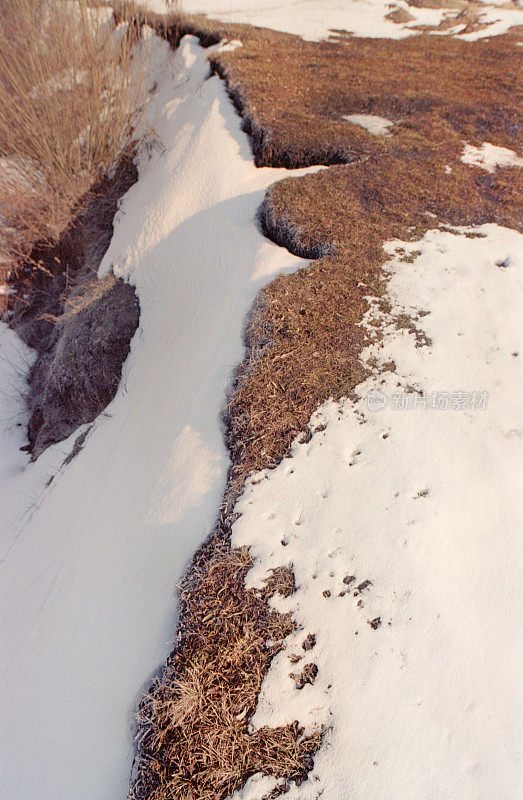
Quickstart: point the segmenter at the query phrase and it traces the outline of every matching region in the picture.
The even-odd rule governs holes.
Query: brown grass
[[[521,224],[517,200],[522,181],[518,170],[504,170],[492,175],[464,166],[459,159],[462,138],[475,143],[485,140],[517,149],[520,112],[511,94],[519,54],[510,36],[475,45],[426,36],[398,42],[351,39],[341,34],[335,42],[308,43],[284,34],[190,18],[170,31],[150,17],[174,44],[184,32],[196,32],[207,45],[225,37],[242,39],[243,49],[213,56],[214,68],[224,77],[251,137],[257,164],[300,166],[313,163],[338,164],[325,171],[299,179],[289,178],[269,189],[259,219],[266,234],[299,255],[317,259],[307,269],[275,279],[259,296],[247,330],[248,359],[238,369],[226,414],[228,443],[233,463],[222,519],[214,535],[197,554],[182,589],[180,622],[176,647],[141,706],[141,726],[136,771],[130,797],[137,800],[223,800],[257,771],[288,781],[305,779],[322,734],[304,739],[297,725],[249,733],[248,721],[255,709],[260,686],[272,658],[294,626],[289,618],[275,615],[266,602],[274,590],[286,595],[296,588],[290,567],[274,568],[263,593],[246,589],[244,580],[251,563],[246,550],[231,551],[228,541],[234,516],[234,500],[250,470],[274,465],[285,455],[294,436],[305,428],[311,413],[325,398],[347,396],[363,376],[359,357],[364,336],[358,324],[368,306],[364,296],[383,292],[383,242],[393,237],[415,239],[437,224],[474,224],[493,221],[515,227]],[[340,118],[356,111],[390,116],[396,123],[391,136],[374,138]],[[299,689],[314,681],[317,669],[312,663],[293,675]]]
[[[232,480],[240,487],[249,471],[275,465],[287,452],[294,437],[305,428],[314,409],[330,396],[337,398],[347,396],[364,375],[359,359],[364,335],[358,325],[368,306],[364,296],[382,294],[381,267],[386,258],[382,245],[388,238],[416,239],[440,220],[459,226],[493,221],[512,227],[518,227],[517,188],[522,186],[520,170],[512,169],[494,177],[454,162],[453,173],[449,176],[430,159],[420,156],[415,160],[373,158],[350,166],[340,166],[300,179],[289,178],[269,189],[262,210],[263,227],[269,236],[299,255],[315,252],[328,241],[332,251],[293,275],[279,277],[262,291],[258,311],[248,332],[251,357],[239,368],[228,407],[228,441],[233,459]]]
[[[521,87],[520,52],[514,34],[474,43],[424,35],[399,41],[345,38],[332,42],[313,43],[285,34],[239,26],[225,26],[198,18],[191,23],[207,36],[241,38],[244,48],[212,56],[211,61],[224,79],[250,133],[257,164],[289,167],[346,162],[300,179],[288,178],[268,190],[259,218],[265,234],[297,255],[318,260],[294,275],[279,277],[261,292],[246,335],[249,357],[238,369],[227,412],[227,440],[233,459],[232,482],[239,488],[250,471],[278,464],[298,432],[303,431],[313,410],[328,397],[348,395],[364,374],[359,360],[363,336],[358,324],[367,307],[365,295],[381,293],[382,243],[391,238],[416,239],[435,224],[470,225],[492,222],[520,228],[521,169],[505,169],[491,175],[460,162],[463,140],[478,144],[485,140],[521,152],[522,113],[517,90]],[[374,136],[340,118],[351,113],[372,113],[394,120],[391,136]]]
[[[370,155],[412,157],[413,151],[429,149],[434,155],[455,157],[462,147],[462,138],[476,144],[485,140],[514,149],[521,147],[521,51],[516,34],[470,43],[451,38],[422,35],[398,41],[383,39],[345,38],[329,42],[305,42],[295,36],[239,26],[221,26],[217,23],[198,21],[197,27],[210,28],[218,39],[224,36],[240,38],[245,46],[232,52],[215,55],[212,60],[218,72],[224,76],[230,93],[240,109],[251,137],[257,165],[294,167],[317,163],[343,163]],[[368,113],[387,117],[397,123],[390,137],[375,137],[341,118],[351,113]]]
[[[19,266],[12,279],[9,299],[11,327],[38,353],[28,377],[29,447],[34,459],[48,446],[64,439],[80,425],[93,420],[113,398],[119,383],[122,366],[129,351],[130,340],[139,322],[138,302],[133,288],[112,276],[98,281],[97,269],[112,236],[113,220],[119,199],[136,180],[137,172],[130,152],[121,158],[111,175],[91,186],[86,197],[81,199],[69,224],[56,242],[39,241],[33,248],[25,262]]]

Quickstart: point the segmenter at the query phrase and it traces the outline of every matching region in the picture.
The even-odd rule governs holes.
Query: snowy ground
[[[474,231],[485,239],[432,230],[419,242],[390,244],[417,256],[412,264],[399,251],[389,264],[391,315],[409,314],[433,342],[417,347],[416,336],[381,314],[388,329],[383,348],[370,347],[365,356],[395,363],[395,371],[377,375],[358,387],[359,402],[327,403],[312,417],[310,443],[295,444],[293,454],[275,469],[254,475],[237,508],[243,514],[233,527],[233,544],[249,546],[256,562],[247,579],[251,585],[259,584],[271,567],[292,563],[298,592],[274,605],[294,615],[300,627],[274,661],[263,687],[253,724],[274,726],[298,719],[308,727],[330,727],[310,780],[286,796],[291,800],[378,800],[510,800],[517,796],[522,774],[517,752],[523,718],[517,690],[523,667],[518,611],[521,601],[522,450],[523,424],[521,409],[523,341],[521,326],[523,235],[488,224]],[[310,662],[318,666],[316,682],[298,691],[291,676]],[[244,790],[238,797],[259,800],[271,786],[267,779]],[[317,637],[315,647],[305,652],[301,645],[310,633]],[[291,654],[302,656],[298,663],[290,664]]]
[[[175,55],[158,39],[153,77],[159,82],[147,115],[148,144],[139,162],[140,181],[127,193],[116,221],[114,238],[102,267],[130,279],[140,296],[141,316],[117,397],[96,422],[80,455],[45,489],[46,483],[71,449],[73,440],[52,448],[34,465],[17,449],[24,443],[19,393],[23,391],[23,375],[32,354],[5,328],[0,339],[6,391],[2,403],[2,487],[0,597],[2,639],[0,683],[1,729],[0,796],[4,800],[111,800],[125,797],[132,758],[133,715],[143,688],[170,651],[176,620],[175,586],[196,549],[211,529],[219,507],[228,465],[219,419],[231,370],[242,358],[241,334],[245,316],[260,287],[277,272],[296,268],[304,263],[261,236],[253,218],[268,185],[289,172],[255,168],[246,135],[218,77],[210,77],[205,52],[189,37]]]
[[[292,721],[332,725],[311,779],[288,797],[293,800],[346,800],[512,800],[516,795],[516,648],[518,488],[522,344],[519,340],[521,236],[486,225],[487,239],[430,232],[420,244],[397,245],[422,254],[412,262],[391,260],[390,296],[396,309],[430,311],[416,323],[432,340],[432,346],[416,348],[414,335],[392,326],[380,359],[396,361],[396,372],[362,385],[360,404],[325,404],[311,426],[327,425],[260,483],[248,485],[234,531],[235,543],[250,545],[257,562],[250,579],[257,582],[271,566],[293,562],[299,591],[279,605],[293,611],[302,629],[277,658],[265,684],[254,723]],[[214,522],[225,483],[227,463],[219,422],[227,381],[242,355],[241,328],[257,290],[278,271],[295,269],[302,262],[260,236],[253,219],[266,187],[287,172],[253,167],[249,142],[217,76],[210,79],[204,53],[190,37],[175,55],[158,42],[155,80],[159,83],[147,113],[148,146],[140,156],[140,180],[125,197],[102,273],[112,268],[137,286],[142,315],[117,397],[92,428],[82,452],[67,468],[57,471],[73,441],[58,444],[32,465],[21,452],[23,373],[32,356],[9,330],[1,329],[2,438],[0,604],[1,608],[0,703],[2,707],[0,800],[114,800],[125,797],[132,756],[132,716],[142,689],[169,651],[177,614],[173,587]],[[334,26],[364,35],[400,37],[413,33],[384,19],[390,7],[383,2],[185,2],[183,8],[321,38]],[[314,684],[297,691],[288,675],[313,660],[320,670]],[[487,13],[505,20],[477,35],[490,35],[515,22],[515,11],[491,6]],[[417,22],[438,21],[443,12],[409,7]],[[300,645],[308,633],[316,634],[316,646],[306,653]],[[259,799],[268,785],[248,788],[241,796]],[[417,408],[408,385],[430,395]],[[295,665],[287,660],[293,651],[305,657]],[[449,408],[423,407],[444,400]]]
[[[489,143],[483,143],[480,148],[465,143],[461,159],[466,164],[479,167],[489,172],[493,172],[499,167],[507,167],[512,166],[523,167],[523,159],[518,157],[515,152],[506,148],[493,145]]]
[[[333,29],[345,30],[357,36],[367,36],[399,39],[416,34],[415,25],[437,26],[443,19],[456,17],[460,10],[452,0],[447,4],[442,0],[442,8],[424,8],[409,4],[403,0],[294,0],[184,0],[181,5],[185,13],[204,13],[214,18],[229,22],[245,23],[296,34],[306,39],[315,40],[327,37]],[[523,12],[504,0],[478,0],[483,5],[481,21],[491,23],[484,29],[463,35],[464,39],[472,40],[503,33],[510,27],[523,24]],[[414,18],[406,24],[397,24],[386,18],[390,12],[400,9]],[[150,9],[162,12],[171,8],[164,0],[143,0]],[[466,26],[457,22],[455,27],[445,32],[457,34]]]

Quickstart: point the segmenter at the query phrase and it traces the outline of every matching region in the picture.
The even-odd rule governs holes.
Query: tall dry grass
[[[72,209],[89,186],[110,168],[124,148],[138,117],[147,81],[148,63],[147,46],[143,41],[136,47],[140,32],[127,23],[115,29],[110,8],[91,8],[86,0],[0,0],[0,258],[5,261],[26,256],[36,240],[55,240],[68,221]]]

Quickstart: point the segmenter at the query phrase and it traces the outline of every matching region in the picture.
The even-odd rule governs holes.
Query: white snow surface
[[[317,40],[327,38],[333,30],[345,30],[356,36],[398,39],[417,34],[414,26],[421,25],[437,26],[444,18],[457,16],[459,11],[449,3],[450,8],[420,8],[410,5],[404,0],[310,0],[214,0],[183,0],[182,6],[185,13],[203,13],[213,18],[228,22],[246,23],[298,35],[309,40]],[[503,0],[480,0],[485,7],[480,21],[490,23],[486,28],[463,35],[464,39],[472,40],[500,34],[512,27],[523,23],[523,11],[510,7],[502,7]],[[398,8],[406,11],[414,18],[406,24],[397,24],[386,18],[391,11]],[[161,14],[172,9],[165,0],[146,0],[142,3]],[[446,33],[461,33],[459,23],[457,28]]]
[[[330,726],[310,780],[287,796],[293,800],[346,800],[486,800],[507,800],[517,795],[516,726],[518,547],[521,420],[521,235],[493,226],[483,226],[484,239],[431,231],[418,243],[390,245],[422,253],[412,264],[392,259],[389,292],[395,312],[430,311],[416,323],[433,339],[431,347],[416,347],[413,334],[390,323],[384,345],[366,353],[394,363],[396,371],[364,382],[359,403],[326,403],[311,419],[312,440],[294,446],[292,458],[247,484],[233,542],[250,545],[256,562],[248,580],[257,584],[272,566],[292,562],[299,591],[276,606],[293,612],[301,628],[272,663],[253,723],[275,725],[299,718],[308,728]],[[262,237],[253,221],[266,187],[289,172],[254,167],[248,139],[218,77],[210,77],[205,52],[188,36],[175,55],[158,39],[151,80],[156,82],[143,125],[148,137],[139,157],[139,182],[125,195],[100,275],[112,270],[136,286],[142,313],[116,398],[91,428],[82,452],[67,466],[61,466],[76,437],[49,449],[34,465],[19,449],[25,443],[22,392],[32,354],[5,325],[0,327],[0,499],[1,707],[0,799],[10,800],[113,800],[125,797],[133,753],[133,716],[142,689],[169,652],[176,622],[175,585],[215,521],[228,467],[219,419],[232,369],[242,358],[241,330],[257,290],[278,272],[297,269],[303,262]],[[391,7],[382,0],[277,2],[185,0],[184,9],[287,31],[315,40],[329,35],[330,28],[346,28],[357,35],[403,37],[416,32],[384,19]],[[393,408],[406,386],[448,395],[449,409]],[[521,12],[485,5],[486,17],[501,21],[468,38],[497,34],[521,17]],[[320,668],[314,685],[297,691],[289,675],[313,660]],[[256,775],[237,796],[249,800],[263,796],[275,782]],[[408,7],[416,23],[437,22],[446,11]],[[369,412],[364,396],[379,389],[386,402],[382,410]],[[316,634],[316,647],[306,652],[300,647],[308,632]],[[293,651],[305,657],[296,665],[287,660]],[[353,596],[364,580],[373,582]],[[376,631],[367,623],[380,617]]]
[[[461,157],[461,161],[469,165],[477,166],[491,173],[495,171],[497,167],[510,167],[514,166],[523,167],[523,158],[518,157],[515,152],[507,148],[493,145],[489,143],[483,143],[480,148],[469,144],[465,144]]]
[[[175,587],[200,543],[212,530],[225,484],[228,463],[220,422],[228,378],[243,355],[242,332],[245,316],[261,286],[279,271],[293,270],[304,263],[264,238],[256,227],[255,214],[269,184],[290,173],[284,170],[255,168],[247,136],[219,78],[210,76],[207,53],[189,36],[174,54],[164,40],[156,39],[150,80],[156,82],[143,125],[149,136],[139,158],[139,180],[123,198],[112,242],[100,270],[125,277],[136,287],[141,307],[140,326],[132,341],[117,396],[92,427],[82,451],[68,466],[60,468],[76,437],[49,449],[34,465],[18,448],[25,443],[21,398],[23,377],[33,356],[9,329],[1,332],[2,361],[2,427],[0,606],[1,610],[0,697],[2,716],[0,751],[0,797],[4,800],[110,800],[126,796],[133,755],[133,718],[141,692],[170,651],[176,623]]]
[[[518,621],[521,598],[522,448],[522,378],[523,340],[521,328],[523,235],[489,224],[473,231],[429,231],[419,243],[390,242],[388,295],[393,307],[391,318],[374,306],[367,319],[381,319],[386,333],[383,345],[370,345],[364,356],[395,363],[395,372],[378,372],[358,388],[359,402],[328,402],[311,417],[311,441],[294,444],[292,454],[273,470],[253,475],[236,508],[242,514],[233,527],[233,545],[250,547],[255,563],[247,578],[248,585],[260,585],[271,567],[293,564],[297,593],[272,601],[279,610],[292,612],[299,627],[273,662],[262,688],[253,726],[278,725],[298,720],[309,730],[325,725],[328,729],[309,780],[285,796],[290,800],[443,800],[509,800],[519,795],[521,772],[518,754],[522,717],[517,688],[522,675],[522,643]],[[393,322],[399,313],[410,314],[433,343],[417,348],[415,336]],[[315,683],[298,690],[291,676],[311,662],[319,667]],[[380,392],[385,407],[371,412],[365,399],[369,391]],[[259,800],[263,796],[255,782],[241,800]],[[306,651],[301,646],[308,634],[316,636],[316,646]],[[401,248],[419,256],[410,264],[400,254]],[[467,238],[465,233],[481,233],[487,238]],[[292,653],[302,657],[296,665],[289,661]],[[440,407],[432,410],[433,391]]]
[[[363,128],[373,135],[387,135],[389,127],[393,124],[393,122],[385,118],[379,116],[367,114],[352,114],[350,115],[343,116],[344,119],[353,124]]]

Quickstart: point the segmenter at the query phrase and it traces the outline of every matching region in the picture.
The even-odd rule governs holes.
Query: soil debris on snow
[[[296,443],[288,456],[260,482],[254,472],[237,504],[231,543],[249,548],[255,565],[247,577],[249,589],[260,586],[268,569],[281,558],[292,559],[298,590],[288,602],[274,599],[276,609],[292,611],[299,629],[319,631],[313,659],[319,670],[314,683],[297,694],[288,677],[288,659],[278,653],[263,683],[252,728],[298,719],[305,726],[322,722],[330,727],[315,758],[314,779],[289,792],[291,800],[314,800],[319,787],[327,798],[356,797],[402,800],[406,797],[510,797],[518,794],[517,673],[521,665],[515,619],[508,611],[517,601],[520,590],[518,558],[507,564],[506,553],[515,555],[513,535],[522,512],[518,483],[521,467],[519,389],[522,374],[511,355],[520,337],[521,233],[492,224],[480,227],[485,238],[471,238],[433,229],[408,247],[421,253],[412,264],[392,255],[386,296],[392,304],[389,321],[399,310],[419,306],[432,311],[424,320],[433,343],[430,352],[416,347],[415,337],[388,324],[382,341],[366,349],[365,358],[375,355],[382,362],[393,358],[396,368],[371,376],[356,389],[354,400],[329,401],[314,413],[309,426],[326,425],[305,444]],[[281,531],[291,528],[297,509],[304,509],[300,530],[281,548]],[[349,564],[355,568],[357,589],[337,597]],[[430,405],[434,386],[459,386],[461,391],[441,393],[449,406]],[[484,588],[503,574],[503,590],[491,597],[485,612]],[[375,386],[386,401],[379,409],[368,407],[367,398]],[[511,255],[510,273],[498,270],[496,262]],[[361,454],[357,467],[347,468],[356,443]],[[474,404],[478,386],[484,386],[485,405]],[[335,589],[329,596],[318,591],[318,579]],[[289,650],[298,644],[295,632],[289,636]],[[408,382],[415,379],[416,391],[408,391]],[[391,255],[398,241],[386,246]],[[409,405],[394,404],[407,396]],[[457,744],[463,757],[454,759]]]

